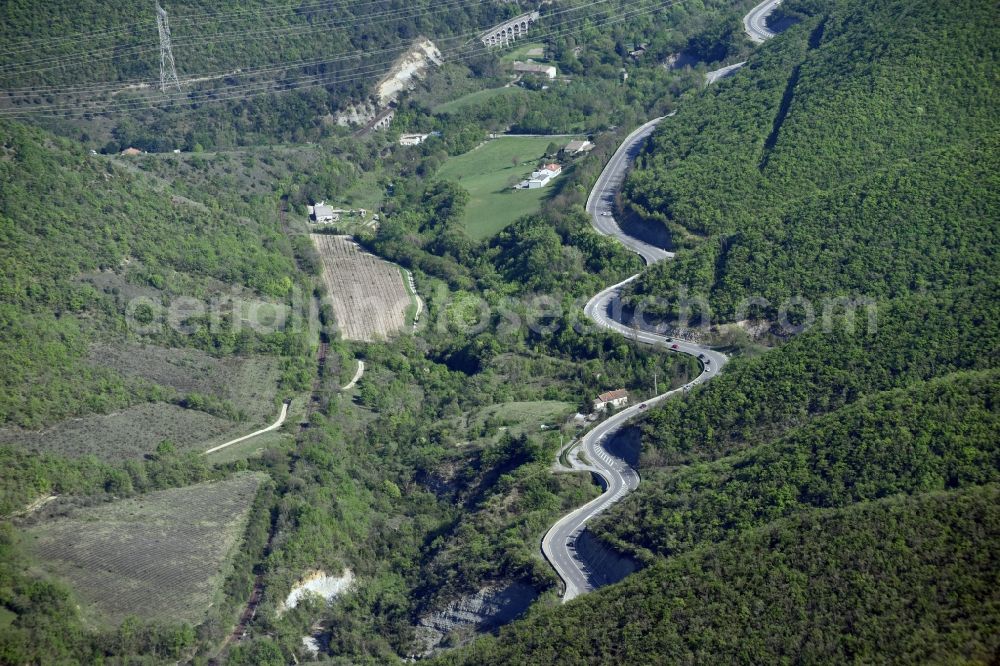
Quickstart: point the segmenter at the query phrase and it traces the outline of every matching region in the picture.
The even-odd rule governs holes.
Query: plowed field
[[[323,261],[323,278],[327,287],[337,325],[344,339],[369,342],[387,338],[391,334],[404,329],[406,312],[411,301],[398,266],[385,261],[363,251],[350,237],[324,234],[312,234],[312,239]]]

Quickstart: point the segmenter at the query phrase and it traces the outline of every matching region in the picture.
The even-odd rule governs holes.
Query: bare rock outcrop
[[[416,628],[417,637],[422,647],[421,656],[431,655],[444,647],[454,647],[474,638],[476,634],[492,630],[515,619],[525,612],[539,595],[532,586],[518,582],[489,585],[470,595],[453,600],[444,609],[421,617]]]

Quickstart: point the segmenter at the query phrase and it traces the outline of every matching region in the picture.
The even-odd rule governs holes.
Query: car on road
[[[607,217],[612,215],[613,214],[609,211],[603,211],[601,214],[601,216]]]
[[[641,411],[647,409],[648,406],[647,403],[643,403],[641,404],[640,404],[638,409]]]
[[[677,350],[679,348],[678,345],[679,344],[674,343],[676,344],[672,344],[670,348],[673,350]]]

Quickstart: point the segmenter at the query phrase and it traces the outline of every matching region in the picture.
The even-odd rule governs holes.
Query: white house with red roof
[[[553,163],[545,165],[538,170],[533,172],[530,178],[526,181],[527,185],[527,189],[536,189],[546,186],[550,181],[561,173],[562,169],[560,165]]]

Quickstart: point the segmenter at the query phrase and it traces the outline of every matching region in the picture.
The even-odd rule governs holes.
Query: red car
[[[678,349],[678,344],[672,344],[671,347],[671,349],[676,350]]]

